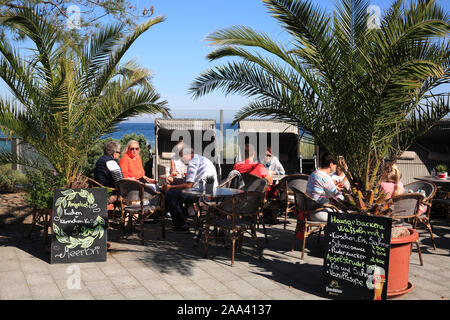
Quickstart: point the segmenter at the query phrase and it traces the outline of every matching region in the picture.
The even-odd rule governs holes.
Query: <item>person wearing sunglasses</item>
[[[283,175],[285,174],[285,170],[279,160],[276,156],[272,154],[270,145],[266,151],[266,156],[263,160],[262,163],[268,171],[274,174],[279,175]]]
[[[156,180],[150,178],[145,175],[145,169],[144,171],[142,160],[139,154],[140,150],[140,147],[138,142],[134,140],[130,140],[124,150],[121,158],[119,164],[122,170],[124,178],[127,179],[139,180],[140,182],[152,184],[156,184]]]

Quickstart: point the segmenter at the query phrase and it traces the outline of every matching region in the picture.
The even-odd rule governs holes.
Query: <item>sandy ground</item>
[[[25,200],[25,192],[19,192],[17,193],[8,193],[0,194],[0,227],[11,227],[21,225],[27,225],[29,226],[32,220],[32,208],[30,204]]]

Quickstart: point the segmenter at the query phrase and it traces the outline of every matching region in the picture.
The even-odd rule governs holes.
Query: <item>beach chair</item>
[[[414,227],[406,222],[409,219],[416,219],[418,214],[419,208],[424,198],[423,194],[415,193],[407,193],[392,197],[393,205],[393,210],[390,215],[393,220],[393,225],[399,226]],[[415,242],[417,246],[420,261],[420,265],[423,266],[423,261],[420,247],[418,239]]]
[[[415,193],[417,193],[421,190],[425,191],[425,196],[423,200],[422,199],[422,204],[427,206],[427,211],[423,213],[416,216],[413,224],[413,228],[416,229],[417,225],[419,222],[424,225],[430,234],[433,245],[434,250],[436,250],[436,246],[435,242],[432,228],[430,214],[431,216],[431,209],[434,197],[435,197],[437,189],[436,185],[430,182],[422,181],[418,181],[405,185],[405,190],[410,190]]]
[[[116,186],[119,192],[121,204],[121,212],[122,212],[120,225],[122,234],[125,233],[125,228],[129,228],[131,234],[134,230],[133,223],[136,222],[140,225],[139,233],[143,244],[145,243],[144,234],[144,223],[146,219],[152,216],[161,220],[162,238],[165,238],[165,219],[164,196],[159,192],[154,190],[145,184],[135,180],[123,179],[116,182]],[[157,198],[157,204],[152,204],[151,200]],[[128,217],[128,225],[125,227],[125,221]],[[155,216],[159,213],[158,217]]]
[[[295,207],[295,201],[294,192],[292,191],[292,187],[303,192],[306,192],[306,187],[309,175],[305,174],[291,174],[293,175],[288,175],[281,179],[278,184],[274,186],[275,189],[278,194],[278,200],[279,208],[284,211],[284,230],[286,230],[287,218],[288,214],[294,211]]]
[[[264,193],[252,191],[245,192],[226,199],[217,205],[205,203],[208,207],[207,215],[204,226],[205,240],[204,254],[207,258],[209,241],[212,238],[226,238],[230,239],[232,243],[231,266],[234,264],[236,244],[240,253],[245,233],[249,235],[251,240],[256,240],[258,249],[259,258],[262,259],[262,250],[256,232],[256,226],[264,201]]]
[[[303,192],[294,187],[292,189],[294,193],[295,201],[295,207],[298,213],[296,226],[292,242],[291,251],[294,251],[296,239],[298,238],[297,234],[301,235],[302,241],[302,247],[301,260],[304,256],[304,252],[306,244],[306,240],[311,234],[318,233],[318,241],[320,241],[320,234],[323,229],[327,226],[327,222],[321,221],[313,221],[308,218],[313,213],[327,210],[333,212],[339,212],[338,208],[330,204],[326,204],[322,205],[315,201]]]

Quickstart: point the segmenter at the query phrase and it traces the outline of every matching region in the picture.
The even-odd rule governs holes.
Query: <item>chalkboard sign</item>
[[[52,219],[53,219],[52,232],[51,257],[51,263],[72,263],[102,261],[106,261],[107,241],[107,209],[107,190],[103,188],[96,188],[94,189],[58,189],[54,191]]]
[[[326,297],[336,299],[364,299],[377,300],[386,299],[387,291],[392,218],[347,214],[329,213],[325,235],[326,245],[326,254],[324,258],[323,273],[323,282]]]

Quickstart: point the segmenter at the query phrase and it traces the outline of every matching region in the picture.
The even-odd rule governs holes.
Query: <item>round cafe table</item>
[[[445,179],[441,179],[436,177],[430,176],[423,176],[419,177],[415,177],[414,179],[419,180],[431,182],[435,183],[435,184],[447,187],[447,188],[450,187],[450,178],[448,177]]]
[[[195,219],[195,230],[199,230],[201,222],[201,200],[206,198],[209,201],[220,201],[225,198],[231,197],[235,195],[244,193],[244,191],[239,189],[229,188],[216,188],[213,193],[207,193],[203,192],[196,188],[182,189],[182,193],[196,198],[197,204]],[[197,241],[200,237],[200,232],[199,232]]]
[[[194,188],[190,188],[188,189],[184,189],[181,193],[188,195],[198,198],[204,197],[213,198],[213,199],[230,197],[244,192],[243,190],[231,188],[216,188],[214,192],[212,194],[203,192],[198,189]]]
[[[285,175],[274,175],[272,176],[273,180],[273,184],[277,184],[279,181],[285,177],[287,176]]]
[[[444,193],[443,198],[437,198],[433,199],[433,203],[439,204],[443,206],[443,213],[449,216],[450,212],[450,180],[448,176],[446,179],[440,179],[436,177],[430,176],[424,176],[420,177],[416,177],[413,179],[420,180],[435,183],[439,189]]]

